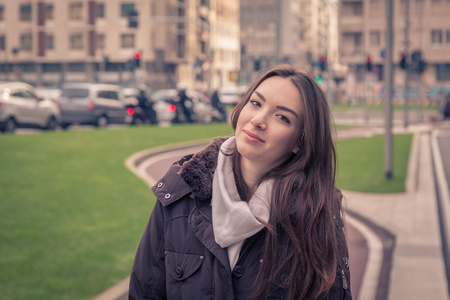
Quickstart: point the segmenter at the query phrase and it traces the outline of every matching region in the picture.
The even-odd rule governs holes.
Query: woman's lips
[[[246,139],[252,142],[262,142],[264,143],[265,141],[255,134],[254,134],[249,131],[244,130],[245,135]]]

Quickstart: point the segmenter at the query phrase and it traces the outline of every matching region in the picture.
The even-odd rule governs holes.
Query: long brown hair
[[[265,242],[263,261],[254,288],[255,298],[266,293],[273,282],[279,282],[280,275],[284,274],[280,283],[287,289],[287,299],[315,299],[324,295],[331,287],[335,279],[338,260],[338,250],[333,217],[333,209],[339,200],[335,186],[336,158],[330,121],[331,117],[326,97],[311,75],[287,65],[280,65],[269,70],[249,88],[234,111],[232,117],[232,125],[235,130],[240,113],[257,87],[265,80],[274,76],[289,79],[299,90],[302,107],[301,116],[301,129],[298,138],[299,151],[279,166],[263,176],[259,182],[271,177],[275,180],[272,195],[271,215]],[[248,195],[249,191],[243,182],[239,164],[239,154],[235,148],[234,159],[234,167],[237,185],[242,195]]]

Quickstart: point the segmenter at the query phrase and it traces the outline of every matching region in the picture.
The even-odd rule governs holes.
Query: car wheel
[[[57,126],[57,121],[55,117],[54,116],[50,116],[45,127],[45,130],[55,130]]]
[[[97,121],[95,125],[97,126],[95,127],[100,127],[98,128],[104,127],[108,125],[108,118],[106,116],[102,115],[103,116],[98,117]]]
[[[62,123],[61,126],[62,129],[65,130],[71,125],[68,123]]]
[[[9,118],[6,122],[5,126],[3,131],[8,133],[12,133],[16,130],[17,126],[16,122],[13,118]]]

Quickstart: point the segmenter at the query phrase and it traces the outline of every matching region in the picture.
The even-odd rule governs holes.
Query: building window
[[[447,30],[446,33],[446,41],[447,45],[449,45],[450,47],[450,30]]]
[[[134,34],[122,34],[121,37],[121,47],[124,48],[134,48],[135,46],[135,38]]]
[[[46,37],[46,49],[51,50],[55,49],[54,48],[54,35],[50,34],[47,34]]]
[[[370,34],[370,46],[380,46],[380,32],[378,31],[371,31]]]
[[[436,72],[436,80],[439,81],[450,81],[450,64],[447,64],[441,63],[437,65]]]
[[[105,18],[105,4],[103,3],[97,3],[97,18]]]
[[[442,44],[442,34],[441,30],[432,30],[431,35],[431,44],[434,45],[438,45]]]
[[[105,49],[105,35],[103,34],[98,34],[97,37],[97,39],[96,43],[97,49]]]
[[[20,49],[24,51],[31,51],[32,49],[32,34],[30,33],[26,33],[28,34],[24,34],[20,35]]]
[[[355,33],[350,33],[346,32],[348,33],[343,33],[342,42],[342,50],[343,56],[350,56],[363,54],[363,34],[359,32]]]
[[[178,35],[177,42],[177,56],[180,58],[184,58],[185,54],[185,36],[183,35]]]
[[[5,50],[6,48],[6,43],[5,36],[3,35],[1,36],[0,37],[0,50]]]
[[[81,20],[82,18],[82,3],[80,2],[74,2],[69,4],[69,19],[72,20]]]
[[[133,3],[122,3],[121,6],[121,17],[127,17],[129,13],[130,12],[135,11],[135,4]]]
[[[363,16],[363,3],[361,2],[343,2],[342,8],[342,12],[343,16]]]
[[[70,35],[70,49],[75,50],[80,50],[84,48],[83,37],[84,36],[80,33],[76,33],[78,34],[74,34]]]
[[[4,20],[4,6],[2,5],[0,5],[0,21]]]
[[[32,13],[32,9],[31,4],[24,4],[20,5],[20,20],[23,21],[31,21]]]
[[[46,16],[45,14],[46,20],[53,20],[54,18],[54,5],[52,4],[47,4],[46,7]]]

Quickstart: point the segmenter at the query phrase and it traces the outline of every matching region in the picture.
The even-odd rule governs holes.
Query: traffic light
[[[322,77],[321,76],[317,76],[316,78],[316,82],[319,84],[322,83]]]
[[[426,68],[426,63],[422,58],[418,63],[417,69],[417,73],[419,73],[419,74],[424,72]]]
[[[131,28],[137,28],[138,26],[138,12],[134,10],[128,12],[128,27]]]
[[[420,74],[421,73],[425,71],[426,67],[426,63],[422,57],[422,54],[420,50],[417,50],[413,52],[411,57],[412,61],[412,68],[414,71],[415,72]]]
[[[366,60],[366,68],[369,73],[372,69],[372,59],[370,55],[367,55]]]
[[[400,61],[399,65],[401,69],[407,69],[407,61],[406,54],[403,52],[402,52],[400,57]]]
[[[141,53],[140,51],[136,51],[134,54],[134,65],[138,68],[140,67]]]
[[[261,68],[261,61],[259,60],[255,60],[254,63],[254,71],[259,71]]]
[[[326,56],[324,55],[320,55],[319,58],[319,66],[321,70],[322,71],[326,71],[327,67]]]

